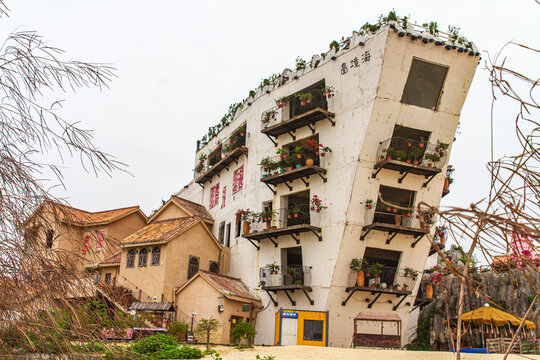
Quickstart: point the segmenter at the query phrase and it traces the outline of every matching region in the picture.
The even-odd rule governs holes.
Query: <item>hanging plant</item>
[[[275,102],[279,109],[285,106],[289,100],[289,96],[286,96],[279,98],[275,100]]]

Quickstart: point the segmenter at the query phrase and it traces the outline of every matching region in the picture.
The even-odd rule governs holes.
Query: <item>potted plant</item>
[[[322,90],[323,96],[330,98],[334,96],[335,90],[336,89],[332,86],[323,86],[321,90]]]
[[[280,149],[276,150],[276,155],[277,153],[280,157],[280,159],[286,159],[288,156],[288,150],[284,148],[278,148]]]
[[[292,215],[292,217],[297,218],[302,214],[302,211],[298,204],[294,204],[294,206],[293,207],[289,209],[289,215]],[[289,217],[290,219],[290,216]]]
[[[383,265],[379,263],[376,263],[372,265],[371,272],[375,278],[377,278],[382,274],[383,270]]]
[[[406,267],[404,270],[404,277],[410,277],[414,280],[416,280],[416,279],[419,274],[419,272],[410,267]]]
[[[403,284],[402,289],[404,291],[408,291],[408,285],[407,284]]]
[[[428,153],[424,154],[424,160],[430,160],[427,164],[428,167],[433,167],[436,163],[440,161],[441,157],[438,153]]]
[[[449,187],[449,185],[453,183],[454,179],[453,179],[452,175],[455,169],[454,168],[452,165],[448,165],[446,173],[446,176],[444,180],[444,187],[443,189],[444,191],[448,191]]]
[[[258,285],[259,287],[260,288],[264,288],[266,284],[266,281],[260,281]]]
[[[429,229],[434,223],[433,217],[433,213],[429,211],[419,211],[418,216],[420,223],[420,227],[423,229],[429,230]]]
[[[284,278],[284,284],[287,285],[292,285],[293,281],[292,282],[295,269],[291,267],[288,267],[287,270],[286,274]]]
[[[311,209],[312,211],[316,211],[318,213],[323,209],[327,208],[327,206],[324,206],[322,202],[323,201],[319,199],[317,195],[313,195],[313,196],[310,203],[311,203]]]
[[[246,129],[244,125],[240,127],[237,131],[239,133],[240,137],[244,137],[245,135],[245,129]]]
[[[331,148],[327,146],[322,146],[324,145],[320,144],[321,150],[321,157],[325,157],[326,153],[332,152],[332,149]]]
[[[277,111],[275,110],[268,110],[263,113],[263,118],[262,116],[261,123],[266,127],[267,127],[271,120],[275,119],[275,118]]]
[[[294,150],[294,154],[296,155],[297,161],[296,168],[298,168],[302,167],[302,163],[301,160],[303,159],[303,155],[305,150],[302,146],[296,146]]]
[[[267,210],[263,210],[263,211],[261,214],[262,222],[263,220],[266,224],[266,229],[264,230],[269,230],[271,226],[272,221],[276,213],[276,211],[271,209],[265,209]]]
[[[368,198],[365,202],[365,205],[367,209],[372,209],[373,204],[373,200],[369,199]]]
[[[427,143],[428,145],[429,141],[425,140],[424,137],[420,137],[419,146],[420,148],[424,148]]]
[[[353,258],[351,261],[350,267],[352,270],[357,272],[357,277],[356,282],[357,286],[364,286],[365,281],[365,277],[364,270],[367,266],[368,264],[366,260],[362,258]]]
[[[259,165],[263,167],[264,172],[262,176],[264,178],[266,178],[272,170],[272,169],[274,166],[274,161],[268,156],[267,156],[262,159]]]
[[[278,108],[282,108],[282,107],[286,106],[287,102],[289,101],[289,97],[287,96],[283,97],[282,97],[275,100],[275,102],[278,107]]]
[[[278,274],[279,270],[280,270],[280,266],[274,261],[273,263],[269,264],[268,263],[265,267],[270,270],[271,274]]]
[[[425,284],[425,293],[426,299],[432,299],[433,297],[433,289],[432,284],[428,281],[426,281]]]
[[[396,158],[396,160],[401,161],[406,161],[407,157],[407,153],[405,151],[401,150],[396,150],[395,154]]]
[[[302,280],[298,279],[297,281],[296,279],[294,284],[297,285],[303,285],[303,284]]]
[[[204,168],[204,164],[203,162],[199,162],[195,167],[195,172],[200,173]]]
[[[248,234],[250,229],[250,223],[252,219],[252,214],[253,214],[249,209],[243,210],[244,209],[240,209],[236,212],[236,216],[240,216],[241,220],[244,222],[243,225],[243,234]]]
[[[310,104],[313,97],[314,96],[310,93],[299,93],[295,95],[300,101],[300,105],[303,106],[307,104]]]
[[[444,225],[440,225],[442,226],[436,226],[435,235],[438,239],[441,246],[444,246],[445,242],[445,238],[447,230],[447,227]]]
[[[283,277],[280,273],[279,275],[280,267],[275,261],[273,263],[265,265],[268,270],[269,268],[270,273],[269,278],[270,286],[281,286],[283,282]]]

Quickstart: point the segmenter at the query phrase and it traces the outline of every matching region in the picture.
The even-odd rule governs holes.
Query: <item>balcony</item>
[[[272,165],[261,165],[261,177],[260,181],[267,185],[274,194],[278,194],[275,188],[278,184],[285,184],[291,192],[293,188],[292,182],[297,179],[301,179],[305,186],[309,187],[309,176],[316,175],[320,176],[323,182],[327,182],[325,164],[325,153],[318,153],[316,154],[306,155],[300,158],[292,158],[288,162],[279,155],[271,159]],[[309,158],[313,161],[308,161]],[[271,185],[275,187],[273,189]]]
[[[276,218],[271,220],[276,224],[273,227],[270,222],[257,222],[251,223],[250,232],[242,236],[247,239],[259,250],[261,248],[254,241],[260,242],[263,239],[268,239],[278,248],[277,239],[282,236],[290,236],[300,245],[300,240],[299,236],[301,233],[310,232],[314,234],[320,242],[322,239],[320,221],[321,213],[307,205],[296,205],[292,204],[287,208],[278,209],[276,212]]]
[[[409,294],[410,296],[418,278],[412,277],[406,273],[404,269],[393,267],[383,266],[381,273],[377,275],[365,273],[364,284],[358,284],[356,276],[357,272],[351,271],[348,280],[348,285],[345,291],[349,294],[346,299],[341,303],[344,307],[355,292],[368,292],[375,298],[365,298],[368,303],[368,308],[372,308],[382,294],[395,295],[399,300],[393,307],[394,312]]]
[[[306,126],[315,134],[315,130],[313,126],[316,122],[327,119],[335,127],[334,114],[327,109],[333,109],[333,97],[327,99],[319,89],[311,89],[309,92],[312,96],[308,103],[304,103],[294,96],[283,107],[276,106],[264,112],[261,117],[261,132],[264,134],[277,146],[275,139],[281,135],[288,133],[296,141],[294,133],[296,129]]]
[[[433,144],[426,142],[398,137],[394,137],[380,143],[377,154],[378,161],[374,166],[375,171],[372,175],[372,179],[376,177],[382,169],[386,169],[399,172],[402,176],[398,179],[398,183],[402,183],[403,179],[409,174],[414,174],[423,176],[428,180],[423,183],[424,188],[435,176],[441,172],[447,160],[447,152],[448,144],[441,143]]]
[[[245,136],[238,139],[229,139],[229,144],[223,148],[220,147],[212,152],[211,157],[199,163],[195,169],[194,177],[196,182],[201,185],[212,179],[216,174],[219,178],[220,172],[224,169],[229,170],[229,165],[232,163],[238,164],[238,159],[243,155],[248,155],[248,150],[245,144]]]
[[[292,305],[295,306],[296,302],[292,299],[291,294],[298,290],[302,291],[309,301],[311,305],[314,305],[314,301],[310,298],[308,292],[312,292],[311,283],[311,267],[298,265],[276,266],[270,265],[260,268],[259,275],[260,284],[262,290],[266,291],[275,306],[278,306],[278,301],[269,293],[273,292],[275,294],[279,291],[284,291]]]
[[[414,248],[416,244],[420,241],[423,236],[429,233],[429,228],[432,222],[431,218],[424,214],[420,214],[416,211],[410,210],[403,210],[386,205],[379,201],[374,209],[366,209],[366,224],[362,229],[362,234],[360,238],[363,241],[371,231],[380,231],[389,233],[385,244],[390,244],[397,234],[409,235],[413,236],[414,241],[410,246]]]

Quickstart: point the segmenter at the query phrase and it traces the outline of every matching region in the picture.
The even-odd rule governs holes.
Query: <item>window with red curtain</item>
[[[84,235],[82,251],[84,253],[88,252],[90,241],[91,236],[88,233]]]
[[[219,204],[219,198],[220,194],[219,189],[219,183],[217,184],[211,188],[210,193],[210,208],[212,208],[217,205]]]
[[[226,204],[226,186],[223,187],[222,196],[222,201],[221,208],[224,208]]]
[[[237,193],[239,191],[243,188],[243,180],[244,170],[244,166],[242,166],[233,172],[233,194]]]
[[[97,239],[96,250],[98,251],[102,249],[103,248],[105,235],[104,236],[105,230],[98,230],[97,235]]]

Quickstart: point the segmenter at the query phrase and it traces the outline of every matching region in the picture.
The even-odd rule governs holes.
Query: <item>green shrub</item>
[[[146,355],[158,352],[165,348],[168,348],[169,346],[173,346],[177,347],[178,345],[176,341],[173,336],[169,335],[161,334],[149,336],[142,339],[128,348],[131,351]]]
[[[189,328],[187,323],[183,322],[174,322],[174,323],[170,325],[168,330],[168,334],[172,336],[178,341],[182,341],[185,337],[185,335],[188,329]]]
[[[201,351],[197,348],[185,346],[178,348],[178,346],[169,346],[162,349],[162,350],[151,355],[152,358],[157,360],[160,359],[200,359],[203,355]]]
[[[231,329],[231,335],[232,337],[235,341],[240,340],[240,341],[245,338],[247,340],[246,341],[255,336],[256,332],[252,324],[253,323],[244,322],[240,322],[235,325],[233,329]]]
[[[146,356],[133,354],[134,353],[120,347],[115,346],[112,350],[107,350],[105,351],[104,360],[123,360],[144,359],[148,359]]]

